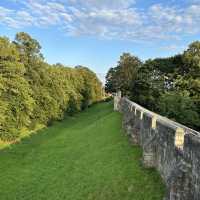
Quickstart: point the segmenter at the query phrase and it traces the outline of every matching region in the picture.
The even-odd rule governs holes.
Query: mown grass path
[[[20,144],[14,145],[8,149],[0,150],[0,200],[162,200],[164,188],[159,176],[154,170],[147,170],[143,168],[140,163],[141,151],[138,147],[132,147],[128,142],[121,128],[121,117],[119,113],[112,112],[112,103],[102,103],[94,106],[86,111],[56,123],[50,128],[43,130],[29,138],[23,140]]]

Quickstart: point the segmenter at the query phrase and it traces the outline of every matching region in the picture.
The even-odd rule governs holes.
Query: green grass
[[[141,153],[140,148],[131,146],[123,132],[121,126],[121,117],[119,113],[112,112],[112,103],[102,103],[93,106],[87,110],[72,117],[67,118],[61,122],[56,122],[53,126],[41,131],[37,134],[32,135],[32,137],[23,139],[19,144],[13,145],[0,151],[0,200],[162,200],[164,193],[164,187],[159,175],[153,170],[145,169],[140,165]]]

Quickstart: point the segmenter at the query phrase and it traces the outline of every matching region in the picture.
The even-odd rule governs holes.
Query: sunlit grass
[[[119,113],[113,112],[111,103],[102,103],[94,106],[86,111],[65,119],[64,121],[56,123],[48,129],[41,130],[38,134],[34,134],[29,138],[25,138],[18,144],[13,145],[0,151],[0,200],[97,200],[162,200],[164,193],[164,187],[157,171],[144,169],[140,164],[141,152],[140,148],[131,146],[128,141],[121,128],[121,117]]]
[[[37,124],[34,130],[29,130],[26,128],[25,128],[21,130],[19,138],[16,141],[8,142],[0,140],[0,150],[2,150],[2,149],[11,147],[11,145],[18,143],[22,140],[22,139],[27,138],[32,136],[32,134],[37,134],[38,132],[39,131],[45,128],[46,128],[46,126],[41,124]]]

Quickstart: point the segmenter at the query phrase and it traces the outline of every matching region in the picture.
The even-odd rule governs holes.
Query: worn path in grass
[[[94,106],[83,112],[55,124],[47,129],[41,131],[37,134],[25,139],[19,144],[14,145],[9,148],[0,151],[0,200],[162,200],[164,188],[159,176],[154,170],[143,169],[140,163],[141,151],[138,147],[134,147],[129,144],[126,137],[123,133],[121,126],[121,117],[119,113],[112,112],[112,103],[101,103]]]

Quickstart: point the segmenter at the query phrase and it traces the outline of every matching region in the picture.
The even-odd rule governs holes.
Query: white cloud
[[[91,9],[89,8],[98,9],[121,9],[128,8],[136,2],[133,0],[70,0],[68,1],[72,4],[71,5],[75,6],[79,5],[81,7],[85,7]]]
[[[67,34],[75,36],[83,35],[107,38],[112,39],[117,39],[139,41],[173,40],[177,39],[177,40],[186,35],[196,34],[200,34],[200,0],[195,2],[191,0],[185,7],[179,7],[175,4],[172,6],[168,6],[161,4],[155,4],[144,10],[137,8],[137,5],[134,0],[53,0],[20,0],[21,9],[16,10],[0,7],[0,23],[10,27],[17,28],[32,26],[42,27],[55,26],[59,27],[59,29],[64,30]]]
[[[13,11],[11,10],[0,6],[0,20],[4,18],[5,17],[6,17],[11,14],[12,14]]]
[[[168,51],[172,52],[170,51],[177,51],[182,52],[186,47],[182,45],[170,44],[172,45],[168,45],[162,46],[161,45],[160,50]]]

